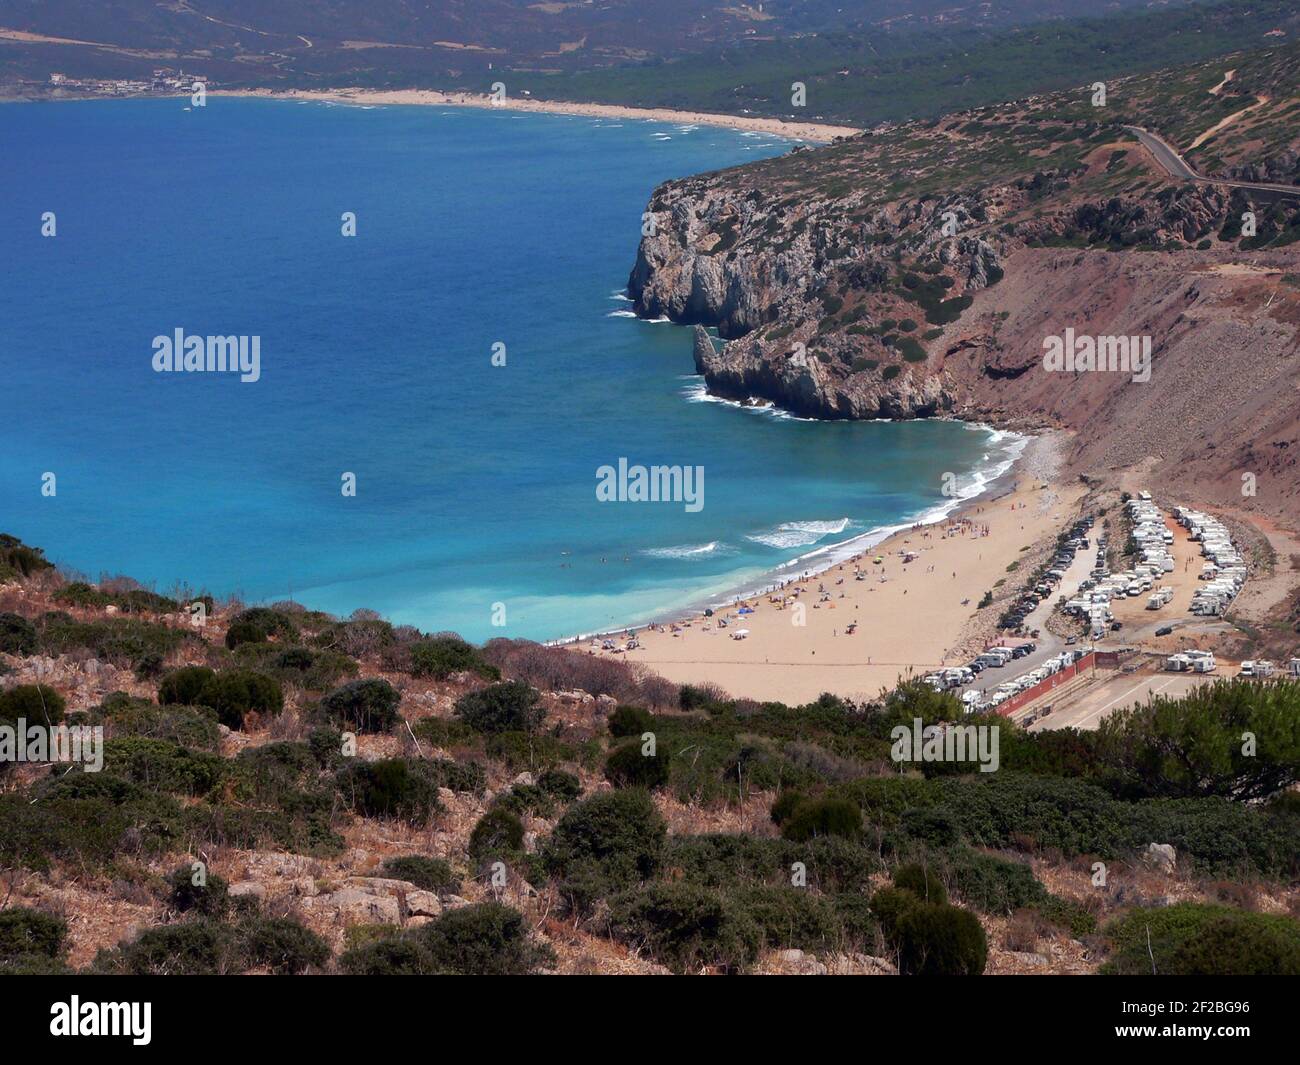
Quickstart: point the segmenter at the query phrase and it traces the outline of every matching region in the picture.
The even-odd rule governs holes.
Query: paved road
[[[1036,641],[1036,650],[1020,659],[1014,659],[1001,668],[988,669],[977,675],[972,683],[955,690],[957,694],[972,689],[991,693],[999,684],[1016,678],[1031,671],[1067,648],[1062,639],[1046,629],[1046,621],[1052,614],[1060,597],[1071,598],[1076,595],[1080,584],[1088,577],[1096,558],[1096,543],[1090,534],[1090,546],[1077,552],[1060,583],[1052,594],[1027,615],[1024,625],[1027,632],[1039,628],[1040,636]],[[1086,637],[1077,642],[1079,647],[1089,646],[1091,642]]]
[[[1158,135],[1134,126],[1124,126],[1125,130],[1135,135],[1144,146],[1150,151],[1157,162],[1173,176],[1181,180],[1221,185],[1234,188],[1240,188],[1268,193],[1300,197],[1300,186],[1280,184],[1255,183],[1203,177],[1169,144]]]

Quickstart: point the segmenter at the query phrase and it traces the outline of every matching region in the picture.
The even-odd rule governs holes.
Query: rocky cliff
[[[1300,201],[1262,208],[1257,236],[1243,235],[1240,218],[1250,204],[1245,194],[1205,185],[1175,185],[1129,134],[1095,122],[1061,123],[1034,113],[991,114],[986,111],[900,128],[739,168],[666,183],[651,198],[652,232],[642,239],[628,285],[638,313],[695,325],[694,363],[712,393],[736,400],[770,402],[804,415],[828,418],[902,418],[947,415],[1019,427],[1052,425],[1080,431],[1074,462],[1080,473],[1116,468],[1136,449],[1167,463],[1169,476],[1234,488],[1237,465],[1271,469],[1273,503],[1294,506],[1300,475],[1294,467],[1296,355]],[[1152,380],[1138,384],[1127,374],[1051,372],[1043,366],[1044,339],[1070,328],[1079,334],[1152,338]]]

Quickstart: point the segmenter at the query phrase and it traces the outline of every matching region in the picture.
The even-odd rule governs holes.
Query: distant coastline
[[[528,112],[708,125],[747,131],[762,132],[814,143],[830,143],[835,137],[854,136],[862,131],[856,127],[751,116],[737,116],[705,112],[546,100],[508,96],[502,103],[495,103],[488,95],[419,89],[381,90],[344,88],[328,90],[214,90],[208,95],[307,100],[364,105],[412,105],[470,107]]]

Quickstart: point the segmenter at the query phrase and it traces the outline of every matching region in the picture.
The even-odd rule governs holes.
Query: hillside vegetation
[[[116,581],[107,587],[65,581],[35,551],[8,537],[8,551],[27,560],[0,584],[0,720],[101,726],[106,738],[102,772],[66,765],[5,763],[0,781],[0,969],[7,972],[423,974],[748,971],[952,973],[1133,970],[1135,929],[1152,926],[1159,972],[1296,972],[1300,964],[1300,809],[1289,790],[1300,775],[1300,685],[1218,686],[1185,705],[1115,715],[1099,733],[1023,733],[1005,720],[964,720],[1001,728],[1001,769],[986,775],[973,763],[895,763],[892,728],[960,719],[957,701],[912,682],[860,706],[827,695],[805,707],[737,701],[714,689],[677,688],[630,665],[507,639],[476,648],[452,636],[394,627],[364,610],[344,621],[288,603],[253,608],[213,601],[205,625],[192,625],[185,603]],[[1258,758],[1238,754],[1243,728],[1258,735]],[[1221,949],[1241,936],[1268,949]]]

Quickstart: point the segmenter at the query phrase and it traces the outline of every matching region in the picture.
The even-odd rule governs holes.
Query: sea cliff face
[[[661,185],[649,205],[655,231],[641,241],[628,285],[638,315],[665,316],[679,323],[714,326],[726,342],[720,350],[696,336],[696,366],[713,393],[735,399],[763,398],[803,414],[832,418],[914,417],[938,414],[952,409],[955,393],[941,372],[903,373],[909,362],[921,360],[922,311],[906,297],[924,298],[937,315],[953,313],[939,305],[968,296],[1001,278],[1000,251],[978,235],[943,238],[940,208],[969,216],[970,207],[957,200],[866,209],[860,197],[847,202],[826,196],[795,203],[744,184],[734,185],[706,177]],[[897,234],[917,234],[919,253],[930,256],[932,274],[913,277],[921,292],[908,292],[893,246]]]
[[[876,150],[869,136],[816,152],[796,152],[783,160],[663,184],[648,204],[653,230],[640,243],[628,285],[637,314],[718,329],[722,347],[696,340],[694,360],[710,391],[725,398],[766,400],[805,415],[829,418],[904,418],[952,413],[972,402],[967,359],[958,374],[948,369],[948,356],[980,347],[986,356],[977,372],[992,379],[1016,378],[1030,364],[991,341],[990,330],[969,336],[967,313],[977,294],[1004,280],[1007,258],[1026,248],[1112,241],[1119,247],[1189,242],[1224,222],[1229,197],[1207,186],[1099,199],[1086,195],[1090,171],[1109,172],[1124,149],[1099,150],[1089,164],[1030,173],[1002,184],[888,199],[852,180]],[[827,179],[825,156],[847,179]],[[803,169],[817,176],[800,184]]]
[[[1104,477],[1137,461],[1202,501],[1239,494],[1241,470],[1268,472],[1270,497],[1251,502],[1282,513],[1300,497],[1300,427],[1292,391],[1269,382],[1295,380],[1300,307],[1294,295],[1300,255],[1286,228],[1300,201],[1260,217],[1273,235],[1247,240],[1240,230],[1245,194],[1211,185],[1175,184],[1124,132],[1091,123],[1043,128],[1013,115],[1005,137],[1018,138],[1019,157],[994,135],[971,142],[972,116],[959,116],[661,185],[648,203],[653,225],[641,241],[628,285],[637,313],[694,325],[694,363],[711,393],[732,400],[775,404],[801,415],[831,419],[954,417],[1019,429],[1051,427],[1075,430],[1072,470]],[[1077,334],[1150,338],[1153,361],[1148,382],[1117,372],[1058,372],[1044,365],[1044,341],[1070,328]]]

